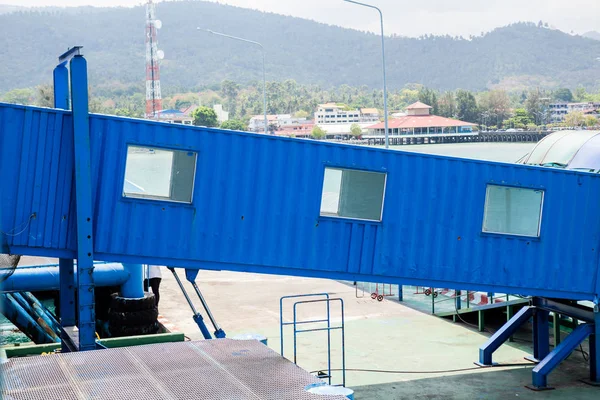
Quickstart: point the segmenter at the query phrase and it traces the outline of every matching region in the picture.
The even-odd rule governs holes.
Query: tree
[[[449,118],[454,118],[457,114],[457,106],[455,97],[453,92],[445,92],[441,97],[439,101],[439,115]]]
[[[471,92],[463,90],[459,90],[456,92],[457,112],[457,118],[464,121],[469,122],[477,122],[478,108],[475,97]]]
[[[34,98],[35,94],[34,90],[30,88],[24,89],[15,89],[8,92],[4,94],[1,98],[2,101],[7,103],[20,104],[26,105],[31,104]]]
[[[510,118],[502,122],[504,127],[511,128],[518,128],[522,129],[527,127],[532,124],[535,125],[532,118],[526,110],[522,108],[514,109],[514,115]]]
[[[559,88],[553,92],[553,98],[558,101],[568,102],[572,102],[573,100],[573,94],[570,89],[566,88]]]
[[[535,88],[537,89],[530,90],[527,95],[527,98],[525,102],[525,107],[530,116],[532,117],[535,123],[539,125],[542,121],[541,122],[541,118],[543,110],[543,105],[542,94],[539,88]]]
[[[327,132],[317,125],[315,125],[312,130],[311,135],[313,138],[319,140],[325,138]]]
[[[578,127],[582,126],[585,122],[585,117],[583,113],[578,111],[576,111],[567,114],[564,120],[564,125],[568,127]]]
[[[360,137],[358,136],[362,135],[362,129],[358,124],[354,123],[350,126],[350,131],[351,135],[355,137]]]
[[[423,87],[419,90],[418,101],[419,101],[432,107],[432,114],[438,115],[439,111],[437,96],[436,92],[434,90]]]
[[[217,116],[215,112],[211,107],[201,106],[192,112],[193,122],[194,126],[199,126],[214,127],[218,126],[218,121]]]
[[[236,130],[240,131],[244,131],[248,130],[246,125],[243,121],[235,119],[231,119],[233,120],[228,120],[223,122],[220,127],[223,129]]]
[[[35,105],[42,107],[54,107],[54,93],[53,86],[49,84],[44,84],[36,87]]]
[[[223,95],[227,101],[226,105],[229,112],[232,117],[236,116],[236,109],[237,111],[236,104],[237,106],[236,100],[240,90],[240,85],[232,81],[228,80],[224,80],[221,84],[221,91]]]
[[[589,115],[585,117],[585,126],[589,127],[593,127],[598,125],[598,120],[595,116]]]
[[[574,95],[574,100],[577,102],[584,102],[589,100],[589,95],[588,95],[586,90],[583,86],[579,85],[576,89]]]
[[[307,112],[303,110],[301,110],[294,113],[294,115],[295,118],[309,118],[310,116],[311,115]]]
[[[478,105],[479,113],[486,113],[485,116],[486,122],[493,123],[491,122],[499,123],[509,117],[510,113],[510,98],[505,90],[492,90],[492,91],[482,94]]]

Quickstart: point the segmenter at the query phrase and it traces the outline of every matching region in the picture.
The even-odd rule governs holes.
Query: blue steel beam
[[[532,370],[532,389],[537,390],[541,390],[548,389],[547,382],[548,375],[565,359],[577,348],[581,342],[594,332],[594,328],[593,324],[586,323],[580,325],[569,335]]]
[[[96,349],[95,336],[95,325],[93,263],[94,258],[93,241],[93,210],[90,143],[89,127],[87,61],[80,55],[75,55],[70,62],[74,155],[77,245],[77,307],[79,335],[79,350],[92,350]]]
[[[510,320],[491,336],[485,344],[480,347],[479,352],[479,360],[478,365],[487,366],[493,365],[492,358],[493,353],[517,331],[519,327],[529,320],[533,316],[534,308],[528,306],[523,308],[513,316]]]
[[[59,109],[68,110],[69,108],[69,91],[68,70],[65,64],[61,64],[56,66],[53,72],[54,94],[54,107]]]

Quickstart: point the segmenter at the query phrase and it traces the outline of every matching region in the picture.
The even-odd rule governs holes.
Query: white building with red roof
[[[408,135],[406,136],[421,135],[444,134],[472,134],[473,128],[476,124],[449,118],[433,115],[431,113],[432,107],[419,101],[407,107],[407,115],[388,120],[388,135],[393,136]],[[385,134],[384,122],[380,123],[367,127],[369,134],[377,136]]]

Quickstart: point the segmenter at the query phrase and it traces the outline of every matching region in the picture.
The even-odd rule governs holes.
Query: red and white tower
[[[157,30],[161,28],[162,24],[160,20],[156,19],[156,13],[155,4],[152,0],[148,0],[146,7],[146,118],[157,118],[162,109],[162,105],[159,70],[159,59],[164,58],[164,53],[157,48]]]

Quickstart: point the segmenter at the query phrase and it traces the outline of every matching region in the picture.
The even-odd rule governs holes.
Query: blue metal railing
[[[327,331],[327,375],[320,374],[317,376],[323,378],[327,378],[330,385],[332,384],[331,351],[331,332],[334,330],[341,330],[342,374],[342,386],[345,386],[345,342],[344,331],[345,327],[344,318],[344,304],[342,299],[338,298],[330,298],[329,293],[318,293],[314,294],[291,295],[280,298],[280,321],[281,355],[285,357],[284,336],[284,326],[293,325],[293,362],[297,364],[298,355],[297,354],[297,336],[299,333]],[[301,304],[314,304],[316,303],[325,303],[327,316],[325,319],[298,320],[297,308]],[[293,304],[293,317],[292,322],[284,322],[283,317],[283,301],[287,299],[308,298],[306,297],[325,297],[321,299],[306,300],[298,301]],[[341,322],[340,326],[332,326],[331,321],[331,302],[340,302]],[[299,329],[299,325],[310,324],[317,324],[319,323],[325,323],[326,327],[307,329]]]

